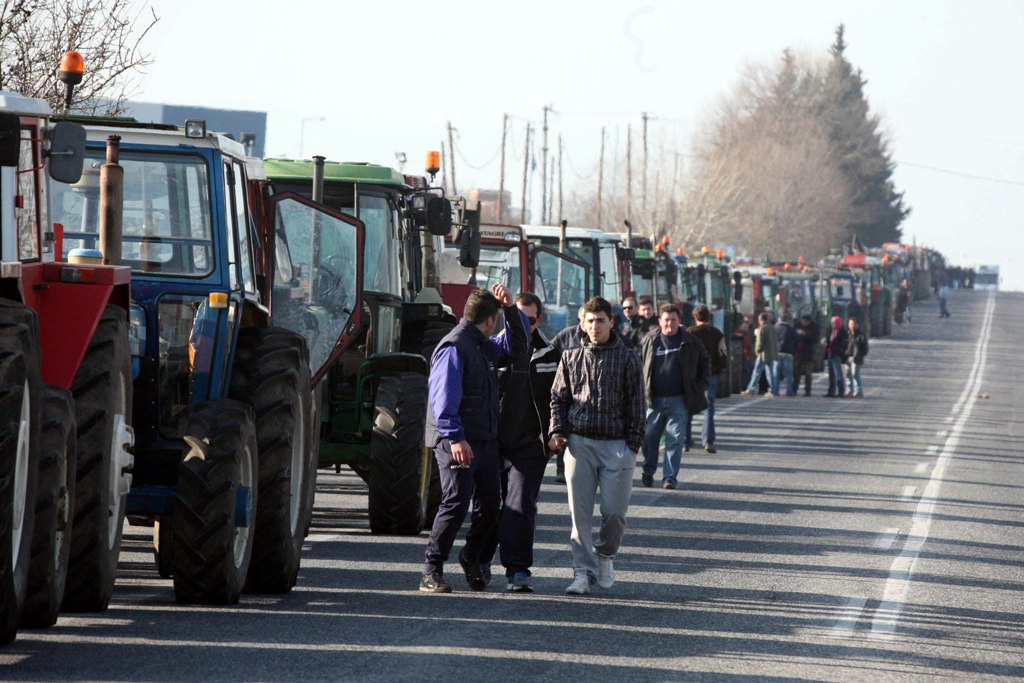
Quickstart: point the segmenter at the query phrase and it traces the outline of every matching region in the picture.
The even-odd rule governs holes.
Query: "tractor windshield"
[[[465,268],[458,263],[458,247],[447,247],[441,257],[441,279],[443,284],[473,284],[469,281],[475,274],[475,286],[488,289],[495,283],[504,284],[511,292],[517,292],[523,289],[520,263],[519,242],[510,245],[486,243],[481,244],[479,264],[475,269]]]
[[[207,165],[202,157],[188,154],[141,153],[122,150],[120,163],[124,170],[123,237],[123,261],[135,271],[149,275],[199,277],[209,274],[213,267],[213,253],[209,175]],[[72,185],[54,183],[53,202],[55,221],[64,224],[63,256],[76,247],[98,249],[99,211],[99,167],[104,162],[98,149],[87,152],[86,168],[80,181]]]

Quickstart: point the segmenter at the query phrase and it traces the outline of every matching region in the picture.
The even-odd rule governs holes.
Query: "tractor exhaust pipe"
[[[106,162],[100,167],[100,208],[99,241],[104,265],[120,265],[122,258],[123,181],[124,175],[123,169],[119,164],[119,154],[120,136],[112,135],[107,138],[107,151]]]
[[[313,176],[312,201],[323,204],[324,182],[324,169],[325,157],[317,155],[313,157]]]

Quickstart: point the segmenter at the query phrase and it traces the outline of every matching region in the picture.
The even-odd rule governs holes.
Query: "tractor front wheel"
[[[173,528],[172,570],[175,595],[178,603],[220,605],[236,603],[244,586],[252,555],[257,498],[257,452],[256,433],[251,407],[228,398],[199,404],[189,418],[184,440],[189,449],[179,465],[177,495]]]
[[[371,532],[381,534],[416,535],[422,530],[426,517],[431,473],[429,465],[431,460],[424,447],[424,431],[428,393],[426,376],[412,372],[403,372],[382,377],[378,385],[375,406],[375,417],[371,441],[371,463],[369,477],[369,513]]]

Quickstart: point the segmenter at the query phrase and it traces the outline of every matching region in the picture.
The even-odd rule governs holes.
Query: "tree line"
[[[636,186],[618,195],[605,192],[600,215],[625,217],[627,211],[643,232],[658,238],[668,234],[672,245],[692,249],[705,245],[735,244],[740,253],[775,260],[818,259],[840,244],[874,246],[901,239],[900,226],[911,210],[892,181],[894,165],[880,117],[871,111],[864,89],[867,80],[848,60],[843,25],[839,25],[827,57],[798,57],[787,49],[776,62],[749,67],[737,85],[725,95],[696,135],[684,169],[656,169],[659,178],[674,178],[676,186],[660,182],[662,189],[647,200],[647,215],[637,216]],[[590,184],[576,188],[570,210],[581,216],[596,216],[597,189]]]

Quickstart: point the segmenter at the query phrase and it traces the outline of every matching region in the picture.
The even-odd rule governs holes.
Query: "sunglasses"
[[[529,321],[530,325],[532,325],[536,324],[538,318],[535,317],[527,316],[527,320]]]
[[[623,310],[632,310],[636,307],[632,306],[622,306]]]

